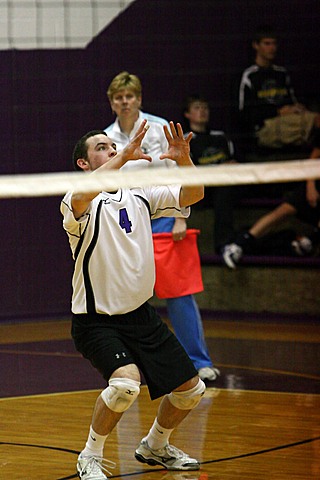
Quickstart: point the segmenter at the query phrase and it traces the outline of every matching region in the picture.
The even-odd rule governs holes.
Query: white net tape
[[[67,191],[82,192],[100,191],[102,190],[111,191],[119,188],[142,187],[153,185],[167,185],[171,184],[217,186],[290,182],[300,181],[320,178],[320,160],[294,160],[290,161],[260,163],[228,164],[213,166],[202,166],[195,168],[185,167],[168,169],[164,168],[147,168],[127,171],[111,170],[103,174],[98,173],[88,174],[81,172],[70,172],[15,175],[5,175],[0,177],[0,198],[36,197],[64,195]]]

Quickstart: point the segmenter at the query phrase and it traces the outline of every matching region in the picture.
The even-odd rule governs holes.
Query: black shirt
[[[190,151],[193,162],[197,165],[201,165],[218,164],[223,163],[233,158],[234,152],[233,143],[228,139],[223,131],[212,130],[202,133],[194,133],[190,143]]]
[[[263,126],[264,120],[274,117],[278,115],[278,109],[285,105],[290,105],[297,102],[288,72],[284,67],[273,65],[268,68],[262,68],[257,65],[253,65],[244,71],[240,84],[239,95],[239,109],[242,115],[242,119],[246,127],[247,131],[255,132]]]

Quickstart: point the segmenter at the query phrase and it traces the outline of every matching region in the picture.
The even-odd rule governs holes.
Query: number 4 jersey
[[[63,226],[68,235],[70,245],[75,263],[73,278],[72,312],[76,314],[94,312],[112,315],[127,313],[139,307],[153,295],[155,272],[153,246],[150,219],[158,218],[162,216],[175,217],[189,217],[190,208],[180,208],[179,203],[180,186],[160,186],[146,188],[120,189],[114,193],[101,192],[91,203],[86,212],[78,219],[74,218],[71,204],[72,192],[67,193],[61,203],[61,212],[63,216]]]

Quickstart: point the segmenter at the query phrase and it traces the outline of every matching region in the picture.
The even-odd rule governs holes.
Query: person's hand
[[[193,135],[191,131],[185,139],[182,128],[180,122],[175,126],[171,120],[170,125],[170,133],[168,127],[164,124],[164,132],[169,146],[168,151],[160,155],[160,160],[168,158],[175,161],[178,165],[182,166],[187,165],[193,165],[192,161],[190,157],[190,142]]]
[[[169,146],[168,151],[159,156],[160,160],[168,158],[175,161],[180,167],[185,166],[196,169],[195,165],[194,165],[190,156],[190,142],[194,133],[190,132],[185,138],[180,122],[175,126],[171,120],[170,125],[170,133],[167,126],[164,124],[164,132]],[[204,185],[195,185],[191,186],[185,185],[180,188],[179,203],[181,207],[188,207],[204,198]]]
[[[305,111],[306,111],[306,107],[302,104],[301,103],[297,103],[295,104],[294,105],[294,113],[301,113]]]
[[[175,221],[172,231],[173,240],[176,241],[180,241],[186,237],[187,224],[185,219],[183,218],[176,218]]]
[[[147,124],[147,120],[143,120],[136,133],[136,135],[122,151],[121,153],[124,161],[135,160],[143,159],[151,162],[152,160],[151,156],[144,154],[141,148],[141,143],[147,132],[148,128]]]

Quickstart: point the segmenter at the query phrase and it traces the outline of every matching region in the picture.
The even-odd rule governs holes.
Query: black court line
[[[56,447],[43,445],[30,444],[11,442],[4,442],[0,441],[0,445],[5,445],[18,446],[32,448],[46,449],[51,450],[74,454],[78,456],[80,452],[75,450],[60,447]],[[68,480],[73,478],[77,478],[78,476],[77,474],[73,474],[73,475],[59,479],[56,480]]]
[[[30,444],[21,443],[13,442],[6,442],[0,441],[0,445],[6,445],[17,446],[28,447],[44,449],[66,452],[67,453],[75,454],[79,455],[80,452],[75,450],[59,447],[48,446],[44,445]]]
[[[272,452],[295,447],[303,445],[320,440],[320,436],[306,439],[292,443],[269,448],[257,451],[234,456],[200,462],[200,465],[204,465],[229,461],[260,455]],[[79,455],[79,452],[74,450],[56,447],[41,445],[19,443],[9,442],[1,442],[0,440],[0,445],[6,445],[28,447],[61,451],[64,452]],[[148,474],[153,472],[166,471],[166,469],[152,469],[140,471],[124,474],[112,476],[109,478],[118,478],[129,477],[144,474]],[[68,480],[79,477],[77,474],[73,474],[73,475],[57,479],[55,480]]]
[[[210,461],[201,462],[201,465],[233,460],[259,455],[285,449],[294,447],[320,440],[320,436],[312,438],[308,439],[307,439],[292,443],[278,446],[254,452],[239,455],[230,457],[226,457],[221,459],[209,460]]]

